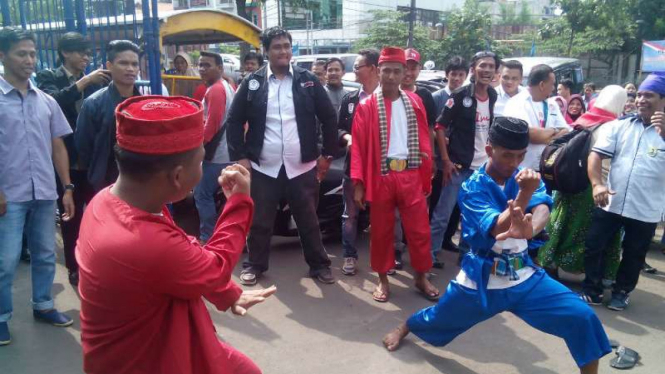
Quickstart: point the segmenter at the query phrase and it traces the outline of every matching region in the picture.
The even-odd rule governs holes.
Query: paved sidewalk
[[[271,269],[261,281],[260,286],[278,285],[278,293],[266,302],[251,309],[247,316],[239,317],[213,310],[211,314],[220,336],[255,360],[266,374],[392,373],[411,374],[445,373],[450,374],[552,374],[575,373],[577,369],[563,341],[535,330],[511,314],[505,313],[477,326],[444,348],[433,348],[410,335],[397,352],[389,353],[381,345],[382,336],[416,310],[431,304],[413,290],[411,270],[401,271],[391,279],[392,297],[390,303],[380,304],[372,301],[370,293],[377,278],[368,270],[367,236],[363,236],[359,275],[350,278],[341,274],[341,246],[337,240],[327,242],[326,247],[333,258],[334,274],[339,277],[335,285],[321,285],[309,278],[297,238],[279,238],[274,240]],[[54,288],[57,308],[76,318],[72,328],[55,328],[34,321],[29,307],[30,289],[29,266],[21,264],[15,281],[14,294],[15,315],[10,324],[13,340],[11,345],[0,348],[0,374],[65,374],[80,373],[82,365],[78,311],[80,299],[67,282],[67,274],[60,257]],[[659,374],[665,365],[665,272],[654,275],[642,275],[638,289],[632,294],[630,308],[620,314],[599,306],[595,309],[603,322],[610,338],[638,351],[642,356],[642,364],[629,372],[636,374]],[[455,264],[456,255],[444,251],[446,267],[433,278],[433,282],[442,289],[458,270]],[[665,256],[656,250],[649,252],[648,263],[661,270],[665,270]],[[609,355],[601,360],[601,373],[617,373],[609,364]]]

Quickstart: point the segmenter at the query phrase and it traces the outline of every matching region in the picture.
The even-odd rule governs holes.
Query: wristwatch
[[[75,189],[75,185],[70,183],[70,184],[65,185],[64,187],[65,191],[70,190],[70,191],[74,191]]]

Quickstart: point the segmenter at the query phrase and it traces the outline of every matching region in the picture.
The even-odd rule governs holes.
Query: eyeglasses
[[[354,65],[353,67],[353,71],[358,71],[362,68],[367,66],[369,65]]]

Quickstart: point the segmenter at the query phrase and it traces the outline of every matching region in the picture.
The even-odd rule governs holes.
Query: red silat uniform
[[[253,201],[246,195],[235,195],[230,198],[207,245],[201,247],[194,237],[188,237],[174,222],[165,207],[160,215],[152,214],[131,206],[111,193],[108,187],[97,195],[85,211],[75,256],[80,264],[81,336],[84,358],[84,372],[92,374],[110,373],[183,374],[257,374],[262,372],[249,358],[219,340],[203,297],[221,311],[228,310],[243,292],[231,279],[232,272],[241,255],[253,213]]]
[[[380,273],[385,273],[394,267],[394,231],[395,209],[399,210],[408,244],[412,267],[419,272],[426,272],[432,267],[432,260],[430,252],[431,242],[426,197],[431,191],[432,163],[432,152],[430,142],[430,132],[424,107],[419,97],[412,93],[406,92],[417,118],[420,152],[427,155],[418,169],[407,169],[401,172],[391,171],[386,175],[381,175],[381,148],[378,105],[376,94],[359,103],[353,121],[352,136],[351,179],[356,183],[364,183],[367,201],[371,203],[370,213],[371,235],[370,245],[372,269]],[[388,143],[390,142],[391,104],[390,100],[384,98],[388,125]]]

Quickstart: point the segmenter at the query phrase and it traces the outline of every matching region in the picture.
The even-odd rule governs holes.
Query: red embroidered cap
[[[406,65],[405,52],[403,49],[396,47],[386,47],[382,49],[378,63],[381,64],[385,62],[396,62],[401,64]]]
[[[416,49],[412,48],[409,48],[405,50],[405,55],[406,61],[414,61],[420,63],[421,59],[421,57],[419,53]]]
[[[203,144],[204,120],[202,104],[194,99],[178,96],[171,97],[157,96],[137,96],[127,99],[116,107],[116,136],[118,145],[125,150],[143,154],[158,155],[163,155],[179,153],[194,149]]]

